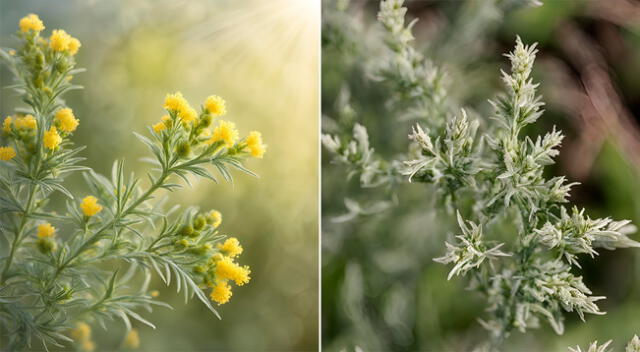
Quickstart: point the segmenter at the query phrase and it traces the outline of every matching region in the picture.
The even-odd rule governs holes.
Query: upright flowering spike
[[[50,38],[50,47],[55,51],[61,52],[68,50],[72,38],[66,31],[59,29],[61,30],[53,30],[52,34]]]
[[[74,132],[79,124],[79,121],[75,117],[71,108],[62,108],[57,111],[55,115],[55,120],[57,123],[59,128],[63,131],[68,132]]]
[[[221,251],[227,256],[231,258],[234,258],[239,255],[243,252],[243,248],[240,244],[237,238],[232,237],[227,239],[224,243],[218,243],[217,248]]]
[[[50,238],[54,236],[55,234],[56,229],[50,223],[46,222],[39,225],[38,228],[37,234],[38,238]]]
[[[57,130],[56,127],[52,127],[44,134],[44,138],[43,142],[45,147],[51,150],[55,149],[59,146],[62,141],[62,139]]]
[[[227,303],[230,299],[232,295],[231,287],[226,280],[219,280],[214,286],[209,297],[214,301],[218,303],[219,305]]]
[[[80,207],[85,215],[89,217],[93,216],[100,212],[103,208],[98,202],[97,198],[93,196],[86,196],[82,201],[80,205]]]
[[[220,141],[224,142],[225,146],[229,148],[233,146],[238,138],[238,132],[235,128],[235,124],[231,122],[227,121],[220,121],[217,127],[215,127],[211,138],[206,142],[210,144]]]
[[[5,161],[6,161],[10,160],[16,156],[16,152],[13,147],[7,146],[5,147],[0,147],[0,160]]]
[[[262,158],[266,150],[266,145],[263,144],[262,140],[261,133],[256,131],[252,131],[246,139],[246,143],[252,156],[258,158]]]
[[[213,95],[206,98],[204,105],[211,115],[216,116],[222,116],[226,114],[226,104],[224,99],[215,95]]]
[[[38,15],[34,14],[30,14],[20,19],[19,24],[20,30],[23,32],[27,32],[31,30],[37,32],[39,32],[45,29],[45,27],[43,23],[40,19]]]

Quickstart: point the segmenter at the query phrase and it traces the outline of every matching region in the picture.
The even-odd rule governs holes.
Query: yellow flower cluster
[[[91,352],[91,351],[95,350],[95,344],[91,338],[91,328],[88,324],[83,322],[77,323],[75,328],[71,330],[70,334],[73,340],[74,340],[79,344],[80,350],[87,352]]]
[[[50,37],[50,46],[54,51],[61,52],[68,51],[71,55],[75,55],[78,51],[81,46],[81,44],[79,40],[69,35],[66,31],[60,29],[58,30],[53,30],[52,34]]]
[[[37,32],[39,32],[45,29],[44,24],[36,14],[29,14],[20,20],[19,23],[20,30],[23,32],[27,32],[31,30]]]
[[[10,160],[16,156],[16,152],[13,147],[7,146],[5,147],[0,147],[0,160],[5,161],[6,161]]]
[[[55,236],[55,233],[56,229],[51,224],[47,222],[39,225],[38,228],[37,234],[38,238],[50,238]]]
[[[226,114],[226,105],[224,99],[215,95],[207,97],[204,104],[209,113],[215,116],[222,116]]]
[[[223,254],[231,258],[234,258],[242,253],[243,249],[239,242],[237,238],[232,237],[227,239],[224,243],[218,243],[217,247]]]
[[[36,119],[31,115],[29,114],[22,117],[17,117],[13,123],[16,129],[24,130],[31,129],[31,130],[36,129],[37,125],[37,123]]]
[[[123,342],[123,346],[126,348],[131,349],[135,349],[139,348],[140,344],[140,339],[138,331],[134,328],[132,328],[127,334]]]
[[[170,126],[171,121],[169,115],[164,115],[163,117],[162,115],[160,122],[157,123],[152,126],[154,132],[159,133],[159,132],[164,130],[169,126]]]
[[[54,117],[58,127],[65,132],[74,132],[79,124],[79,121],[75,117],[71,108],[62,108],[57,111]]]
[[[82,201],[80,205],[80,207],[84,215],[90,217],[95,215],[100,212],[103,208],[98,202],[97,198],[93,196],[86,196]]]
[[[215,210],[211,210],[208,215],[207,222],[210,224],[215,228],[219,227],[222,222],[222,215],[219,211]]]
[[[231,148],[235,143],[238,138],[238,133],[233,122],[225,121],[221,120],[218,125],[214,128],[212,136],[207,142],[209,144],[216,143],[214,142],[222,141],[227,148]]]
[[[12,123],[13,119],[11,116],[6,116],[3,122],[3,131],[5,134],[10,132],[11,130]]]
[[[242,286],[250,281],[250,276],[249,276],[251,272],[248,266],[241,266],[234,262],[232,258],[223,255],[222,259],[216,261],[215,266],[215,274],[217,279],[222,280],[231,280],[235,282],[237,286]]]
[[[49,130],[44,133],[44,135],[43,142],[45,147],[51,150],[55,149],[59,146],[62,141],[62,139],[58,132],[56,128],[52,126]]]
[[[221,280],[215,284],[212,289],[210,296],[211,299],[219,304],[223,304],[227,303],[230,299],[232,295],[232,290],[227,280]]]
[[[262,140],[261,133],[256,131],[251,131],[246,140],[246,144],[249,149],[251,156],[258,158],[262,158],[266,150],[266,145],[263,144]]]
[[[169,111],[176,113],[179,118],[186,123],[190,123],[194,121],[198,118],[198,114],[190,105],[180,92],[177,92],[173,94],[168,94],[165,99],[164,108]]]

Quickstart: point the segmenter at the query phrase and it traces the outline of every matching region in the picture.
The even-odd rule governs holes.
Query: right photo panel
[[[498,0],[422,1],[322,0],[322,189],[321,338],[324,351],[572,351],[577,352],[640,351],[640,237],[635,231],[640,217],[640,3],[629,0]]]

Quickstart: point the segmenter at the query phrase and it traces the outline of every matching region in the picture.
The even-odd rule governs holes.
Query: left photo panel
[[[318,351],[319,241],[319,105],[320,1],[285,0],[265,1],[74,1],[0,0],[0,111],[2,120],[0,135],[0,351]]]

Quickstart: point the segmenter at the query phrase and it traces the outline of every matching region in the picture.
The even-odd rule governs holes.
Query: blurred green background
[[[582,183],[572,189],[571,202],[586,208],[589,216],[631,220],[640,223],[640,2],[623,0],[543,0],[543,6],[514,8],[518,1],[406,1],[409,19],[420,18],[414,28],[417,48],[447,72],[450,95],[483,120],[492,113],[488,101],[501,87],[499,69],[508,69],[508,60],[501,55],[511,50],[518,34],[526,44],[538,41],[540,50],[534,70],[534,80],[540,83],[546,113],[528,133],[533,135],[547,132],[556,124],[566,135],[557,164],[549,169],[549,175],[567,175],[569,181]],[[480,296],[465,290],[464,280],[445,280],[450,268],[431,261],[444,253],[446,235],[457,230],[452,218],[443,211],[434,214],[430,209],[443,208],[427,185],[405,184],[397,188],[398,205],[378,215],[362,216],[348,223],[336,223],[333,219],[345,213],[344,197],[366,203],[393,199],[383,190],[362,190],[356,177],[346,182],[345,168],[331,164],[329,153],[322,152],[322,341],[326,350],[383,350],[470,351],[489,335],[478,323],[486,304]],[[383,45],[379,26],[375,23],[379,1],[352,1],[344,14],[335,10],[347,1],[324,0],[322,39],[322,104],[324,132],[335,133],[331,119],[349,123],[356,121],[368,127],[372,147],[388,161],[407,149],[411,121],[400,121],[386,103],[392,92],[368,77],[369,66]],[[640,249],[624,249],[613,252],[602,250],[596,258],[581,257],[585,282],[597,296],[608,296],[600,305],[606,316],[588,316],[585,324],[574,314],[567,313],[565,334],[558,337],[546,323],[526,335],[515,332],[503,347],[503,351],[567,351],[567,346],[586,345],[596,339],[603,342],[614,338],[614,351],[621,351],[634,334],[640,334]],[[349,88],[355,120],[345,121],[336,102],[345,87]]]
[[[73,138],[77,145],[87,145],[84,164],[107,175],[115,158],[125,158],[128,169],[143,177],[147,167],[138,161],[147,151],[131,132],[143,132],[163,114],[162,104],[166,93],[180,90],[195,107],[208,95],[216,94],[226,98],[228,114],[225,118],[235,122],[242,136],[253,130],[261,131],[269,149],[263,160],[248,160],[247,166],[261,176],[258,180],[238,173],[234,184],[199,181],[173,195],[173,203],[219,209],[223,215],[222,231],[238,237],[246,250],[239,261],[252,267],[252,282],[235,290],[231,302],[220,307],[221,322],[196,300],[185,305],[173,287],[165,288],[159,280],[153,285],[160,289],[160,298],[170,303],[175,310],[159,309],[144,316],[158,326],[156,331],[138,324],[142,351],[252,350],[318,350],[318,118],[319,2],[294,0],[214,1],[148,0],[132,1],[64,0],[60,1],[28,0],[20,1],[0,0],[0,46],[14,47],[18,20],[29,12],[37,13],[45,23],[47,36],[52,29],[62,28],[83,42],[77,58],[78,66],[87,68],[88,72],[76,75],[74,81],[85,86],[85,90],[68,93],[66,99],[81,122]],[[93,327],[98,350],[114,350],[120,343],[125,328],[115,323],[108,331]],[[0,112],[7,116],[19,102],[10,90],[2,90]],[[87,191],[79,176],[68,180],[70,188],[77,192]],[[4,67],[0,70],[2,87],[11,84],[12,78]]]

